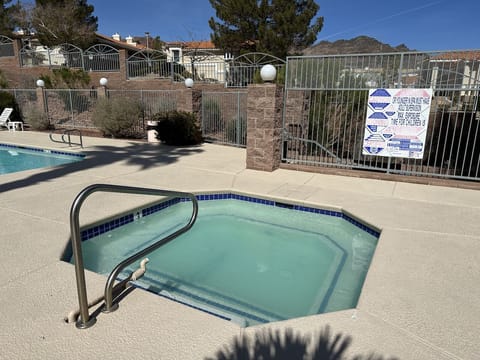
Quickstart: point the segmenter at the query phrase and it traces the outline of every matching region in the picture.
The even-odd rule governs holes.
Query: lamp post
[[[149,32],[145,32],[146,40],[146,48],[148,52],[149,44],[149,37],[150,33]]]
[[[46,114],[48,114],[48,106],[45,95],[45,84],[44,80],[40,79],[39,78],[36,82],[37,90],[36,88],[37,101],[37,105],[40,110]]]
[[[103,77],[99,79],[99,82],[100,86],[97,90],[97,94],[99,98],[105,98],[108,96],[107,89],[108,79],[104,77]]]

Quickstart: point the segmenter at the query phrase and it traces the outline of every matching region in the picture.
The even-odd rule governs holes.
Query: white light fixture
[[[185,86],[188,88],[192,88],[194,83],[193,79],[189,78],[185,79]]]
[[[36,82],[37,87],[39,87],[43,88],[45,86],[45,82],[41,79],[38,79]]]
[[[266,82],[270,82],[274,80],[276,76],[276,69],[273,65],[267,64],[262,67],[260,73],[262,80]]]
[[[108,82],[108,79],[104,77],[102,77],[99,81],[100,85],[102,86],[106,86]]]

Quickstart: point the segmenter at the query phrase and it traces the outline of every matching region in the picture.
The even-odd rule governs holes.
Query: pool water
[[[0,174],[4,174],[39,168],[56,166],[79,161],[83,159],[85,155],[77,154],[73,154],[44,149],[32,148],[28,147],[0,144]]]
[[[346,309],[355,308],[378,238],[378,234],[370,233],[341,217],[342,213],[336,212],[326,215],[232,199],[199,202],[199,217],[191,230],[150,254],[146,274],[137,282],[137,286],[234,321],[245,326]],[[125,258],[185,224],[191,213],[191,202],[181,202],[148,216],[136,215],[134,221],[126,225],[92,238],[82,243],[85,267],[96,272],[108,275],[115,266]],[[138,265],[129,268],[132,272]]]

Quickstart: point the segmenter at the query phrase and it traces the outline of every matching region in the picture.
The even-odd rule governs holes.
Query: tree
[[[14,31],[16,25],[14,16],[13,15],[21,5],[17,4],[19,3],[8,6],[9,3],[11,3],[11,0],[0,0],[0,34],[9,36]]]
[[[283,58],[290,54],[295,53],[313,44],[323,25],[323,17],[318,17],[314,19],[319,9],[314,0],[209,0],[216,13],[217,22],[212,16],[208,22],[213,32],[211,38],[215,45],[225,51],[237,54],[254,51],[266,52],[277,57]]]
[[[155,50],[162,51],[165,43],[161,40],[159,36],[155,36],[157,37],[153,37],[150,44],[149,43],[149,48]]]
[[[92,15],[94,8],[92,5],[88,5],[86,0],[36,0],[36,5],[33,11],[33,15],[32,22],[37,34],[38,39],[42,45],[50,47],[64,43],[70,43],[84,49],[95,42],[95,32],[98,27],[98,18]]]

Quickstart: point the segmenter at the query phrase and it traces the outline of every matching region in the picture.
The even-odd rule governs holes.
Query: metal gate
[[[480,180],[480,107],[478,99],[480,88],[480,51],[452,51],[448,52],[422,52],[296,57],[289,57],[287,61],[284,114],[283,161],[308,165],[370,170],[411,175]],[[432,88],[433,92],[423,159],[416,159],[362,155],[369,90],[378,88]]]
[[[204,92],[202,94],[202,109],[201,114],[202,134],[205,140],[211,142],[242,147],[246,147],[247,121],[247,92]]]

